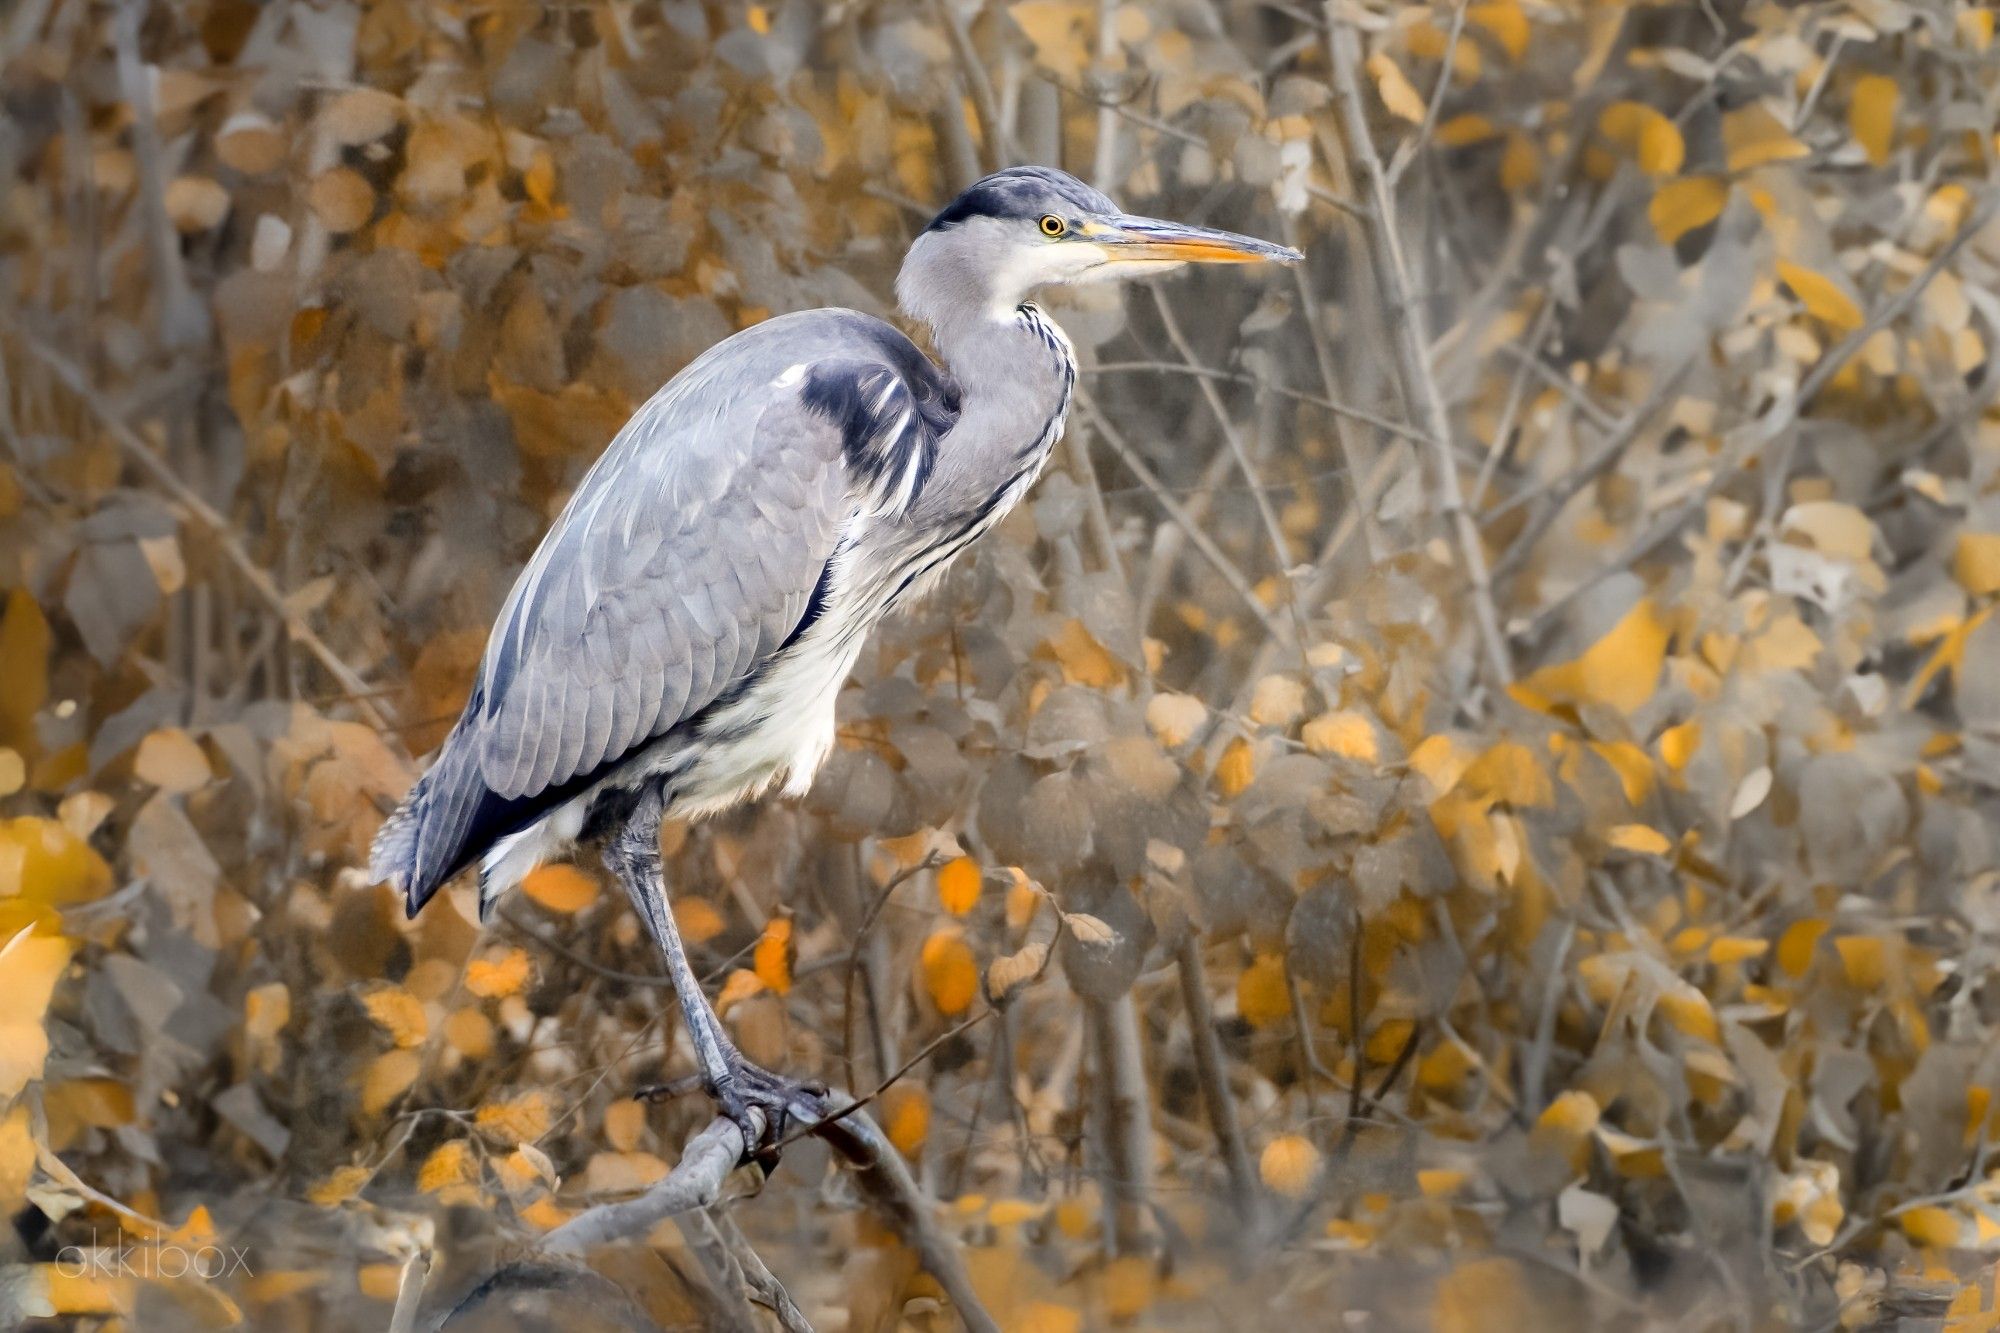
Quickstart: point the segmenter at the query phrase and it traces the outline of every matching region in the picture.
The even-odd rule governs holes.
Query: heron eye
[[[1063,219],[1055,215],[1043,215],[1039,220],[1039,228],[1044,235],[1053,238],[1063,236],[1067,230],[1067,225]]]

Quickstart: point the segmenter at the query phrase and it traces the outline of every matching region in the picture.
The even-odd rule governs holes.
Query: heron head
[[[1127,214],[1106,195],[1058,169],[1022,165],[989,175],[966,190],[932,220],[914,243],[897,286],[905,308],[936,326],[939,316],[964,306],[1009,311],[1041,287],[1118,280],[1168,271],[1190,263],[1297,263],[1302,257],[1296,249],[1225,231]]]

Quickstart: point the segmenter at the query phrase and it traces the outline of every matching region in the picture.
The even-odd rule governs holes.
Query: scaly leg
[[[746,1158],[782,1139],[785,1125],[799,1101],[818,1106],[825,1090],[811,1084],[782,1077],[749,1062],[734,1046],[706,997],[690,963],[668,905],[659,848],[659,833],[665,807],[657,788],[642,796],[622,827],[609,838],[604,850],[605,863],[622,885],[662,951],[701,1072],[704,1087],[719,1109],[743,1130]],[[749,1113],[752,1106],[763,1112],[763,1135]]]

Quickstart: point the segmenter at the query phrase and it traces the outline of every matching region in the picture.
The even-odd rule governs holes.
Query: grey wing
[[[752,404],[739,394],[720,410],[672,401],[640,413],[587,478],[511,593],[482,663],[480,770],[488,789],[502,797],[521,797],[561,786],[693,716],[780,647],[798,623],[853,507],[839,432],[784,388]]]
[[[374,876],[403,890],[412,913],[461,867],[636,748],[691,719],[781,648],[804,618],[845,527],[857,513],[880,513],[913,499],[936,454],[938,381],[922,355],[888,325],[850,312],[824,311],[772,320],[709,350],[636,413],[585,478],[516,583],[496,623],[468,706],[427,772],[379,834],[371,857]]]

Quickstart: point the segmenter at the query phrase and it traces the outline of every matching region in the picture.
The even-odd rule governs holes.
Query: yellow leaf
[[[1959,535],[1952,562],[1954,578],[1970,593],[1979,596],[2000,592],[2000,533],[1968,532]]]
[[[1038,912],[1043,900],[1043,895],[1032,880],[1018,867],[1008,867],[1010,878],[1005,904],[1005,916],[1008,927],[1019,930],[1026,927]]]
[[[1072,1308],[1038,1300],[1029,1302],[1021,1308],[1008,1333],[1078,1333],[1082,1326],[1082,1316]]]
[[[1866,75],[1856,82],[1850,101],[1848,122],[1851,131],[1866,153],[1871,164],[1879,166],[1886,162],[1892,150],[1900,91],[1895,79],[1882,75]]]
[[[988,997],[996,1002],[1003,1000],[1015,989],[1033,979],[1040,971],[1047,957],[1047,945],[1036,941],[1014,953],[995,960],[987,970],[986,985]]]
[[[927,1138],[930,1121],[930,1103],[928,1094],[921,1084],[905,1081],[891,1086],[880,1098],[880,1112],[882,1128],[894,1146],[907,1158],[914,1160],[920,1153]]]
[[[494,1030],[491,1021],[477,1008],[468,1006],[454,1011],[446,1020],[443,1028],[444,1036],[452,1047],[469,1060],[482,1060],[493,1051]]]
[[[1257,681],[1249,708],[1250,719],[1261,726],[1288,727],[1303,713],[1305,697],[1304,687],[1297,679],[1280,674],[1269,674]]]
[[[305,197],[308,205],[328,231],[338,234],[353,232],[366,224],[374,212],[376,201],[374,189],[363,176],[345,167],[336,167],[315,178],[307,188]]]
[[[1216,767],[1215,776],[1218,787],[1225,798],[1234,798],[1248,788],[1254,780],[1256,768],[1255,751],[1246,739],[1239,737],[1226,748]]]
[[[1308,749],[1314,753],[1335,755],[1362,763],[1376,763],[1379,757],[1377,737],[1373,723],[1364,714],[1350,710],[1325,713],[1307,723],[1301,732],[1301,738]]]
[[[1154,1261],[1137,1255],[1125,1255],[1114,1259],[1105,1266],[1099,1281],[1106,1315],[1117,1325],[1133,1323],[1152,1304],[1159,1286],[1158,1273]]]
[[[960,856],[946,863],[937,871],[937,890],[940,903],[948,913],[962,917],[973,909],[981,896],[983,875],[979,864],[970,857]]]
[[[33,816],[0,821],[0,900],[18,897],[40,906],[63,907],[100,898],[112,888],[111,869],[83,838],[62,823]]]
[[[1699,748],[1701,739],[1701,725],[1699,721],[1692,720],[1666,729],[1659,738],[1660,751],[1663,761],[1672,769],[1678,772],[1684,769]]]
[[[1995,33],[1995,13],[1990,7],[1959,10],[1956,16],[1956,26],[1961,37],[1977,53],[1983,54],[1991,44]]]
[[[450,1187],[468,1183],[474,1179],[475,1167],[470,1147],[465,1140],[455,1139],[442,1144],[427,1157],[420,1168],[417,1179],[417,1186],[421,1193],[436,1194]]]
[[[68,963],[73,947],[68,940],[27,927],[17,932],[0,953],[0,1104],[17,1096],[28,1082],[41,1077],[50,1045],[42,1024],[55,987]]]
[[[361,999],[371,1019],[389,1035],[398,1047],[411,1048],[421,1045],[428,1034],[428,1021],[422,1003],[408,991],[399,987],[383,987],[370,992]]]
[[[1553,789],[1550,778],[1533,752],[1519,742],[1503,741],[1490,747],[1466,769],[1461,781],[1472,793],[1517,807],[1546,806],[1553,802]]]
[[[1649,826],[1638,824],[1622,824],[1611,829],[1606,840],[1610,846],[1639,854],[1664,856],[1671,851],[1672,845],[1664,835]]]
[[[515,1145],[533,1142],[549,1132],[553,1118],[551,1103],[547,1092],[538,1089],[491,1101],[480,1106],[475,1116],[475,1122],[478,1128],[504,1143]]]
[[[167,727],[152,732],[140,742],[134,761],[134,772],[140,779],[169,792],[184,793],[196,790],[208,783],[214,774],[199,743],[185,731],[177,727]]]
[[[36,1163],[36,1151],[27,1102],[16,1103],[0,1120],[0,1208],[14,1210],[24,1201],[27,1188],[32,1179]]]
[[[1882,986],[1888,975],[1889,952],[1885,940],[1872,936],[1842,936],[1834,940],[1834,948],[1841,961],[1846,978],[1850,985],[1863,990],[1875,990]]]
[[[1123,684],[1126,676],[1124,667],[1090,632],[1080,619],[1070,618],[1045,645],[1047,653],[1059,663],[1067,682],[1097,689],[1110,689]]]
[[[1629,741],[1591,741],[1589,746],[1616,771],[1628,803],[1636,807],[1642,803],[1651,792],[1653,784],[1653,761],[1641,747]]]
[[[417,1051],[397,1048],[382,1055],[369,1064],[363,1075],[361,1085],[361,1103],[365,1114],[376,1115],[384,1111],[411,1087],[420,1071],[421,1061]]]
[[[1506,1258],[1479,1258],[1463,1262],[1439,1279],[1433,1301],[1430,1328],[1436,1333],[1488,1333],[1492,1330],[1541,1328],[1547,1325],[1547,1310],[1535,1301],[1516,1263]]]
[[[251,989],[244,996],[244,1029],[246,1036],[256,1041],[269,1041],[276,1037],[289,1023],[291,1015],[290,991],[284,982],[274,982]]]
[[[1061,913],[1063,922],[1078,942],[1091,945],[1108,945],[1115,941],[1116,933],[1106,922],[1090,913]]]
[[[558,863],[539,866],[527,874],[519,886],[527,896],[548,910],[565,914],[574,914],[589,906],[596,900],[598,893],[596,880],[576,866]]]
[[[920,969],[925,990],[943,1017],[954,1017],[966,1011],[977,993],[979,985],[979,971],[972,950],[958,930],[952,928],[933,933],[923,944],[920,955]]]
[[[1730,190],[1726,182],[1714,176],[1688,176],[1665,182],[1657,190],[1648,208],[1649,219],[1662,242],[1671,246],[1686,234],[1715,220],[1726,206]]]
[[[1811,315],[1844,332],[1860,328],[1865,321],[1862,311],[1839,283],[1823,274],[1801,265],[1779,261],[1777,268],[1779,277],[1793,292]]]
[[[1475,113],[1465,113],[1444,119],[1435,129],[1434,138],[1439,146],[1447,148],[1467,147],[1488,141],[1499,136],[1500,129],[1485,116]]]
[[[775,916],[768,921],[753,952],[753,969],[758,978],[774,993],[784,996],[791,988],[795,949],[792,920],[786,916]]]
[[[1918,1245],[1930,1248],[1950,1248],[1958,1245],[1962,1232],[1962,1222],[1959,1215],[1943,1207],[1931,1205],[1909,1209],[1898,1216],[1898,1223],[1906,1236]]]
[[[1776,963],[1786,975],[1796,979],[1804,976],[1809,969],[1819,941],[1829,929],[1829,921],[1815,918],[1806,918],[1793,922],[1780,937],[1776,951]]]
[[[1512,61],[1519,62],[1526,53],[1531,37],[1529,21],[1520,4],[1513,0],[1498,0],[1492,3],[1468,5],[1465,15],[1467,21],[1486,31],[1496,40]]]
[[[1770,941],[1746,937],[1722,936],[1709,943],[1708,954],[1710,962],[1719,965],[1727,965],[1749,961],[1763,956],[1770,948]]]
[[[636,1151],[646,1127],[645,1108],[639,1100],[623,1099],[612,1103],[606,1108],[603,1119],[605,1138],[615,1150],[622,1152]]]
[[[1527,134],[1516,131],[1509,134],[1500,165],[1500,183],[1503,191],[1511,195],[1519,195],[1539,184],[1541,169],[1541,156],[1536,144]]]
[[[32,759],[39,751],[35,719],[47,700],[48,664],[52,643],[52,633],[35,599],[25,589],[16,587],[7,596],[4,614],[0,614],[0,742]]]
[[[644,1152],[623,1153],[601,1152],[593,1155],[586,1164],[584,1172],[584,1187],[587,1193],[624,1193],[642,1190],[655,1183],[667,1174],[670,1167],[656,1155]]]
[[[470,992],[483,998],[503,998],[518,993],[531,979],[534,971],[532,962],[523,950],[516,948],[507,951],[494,958],[472,960],[467,966],[464,983]]]
[[[1795,504],[1785,511],[1780,522],[1781,531],[1803,533],[1823,554],[1860,562],[1871,558],[1876,533],[1873,523],[1863,511],[1853,505],[1831,500],[1813,500]]]
[[[1514,687],[1514,698],[1525,705],[1552,712],[1555,705],[1604,704],[1630,714],[1652,698],[1664,661],[1671,628],[1651,598],[1642,598],[1607,632],[1573,661],[1540,668]]]
[[[1636,159],[1642,171],[1656,177],[1670,176],[1679,171],[1685,158],[1685,145],[1680,130],[1670,119],[1656,112],[1643,122],[1636,148]]]
[[[1286,968],[1282,956],[1267,954],[1258,957],[1240,973],[1237,983],[1237,1007],[1240,1016],[1255,1028],[1267,1027],[1288,1019],[1292,1011]]]
[[[717,997],[716,1008],[718,1014],[723,1015],[740,1003],[765,991],[764,983],[752,969],[737,968],[730,973]]]
[[[723,931],[726,924],[720,912],[706,899],[689,896],[674,899],[671,905],[677,929],[687,943],[701,944],[713,939]]]
[[[1473,759],[1451,736],[1441,733],[1425,737],[1410,754],[1409,766],[1427,779],[1437,797],[1445,796],[1455,787]]]
[[[1206,723],[1209,711],[1200,700],[1188,695],[1164,692],[1155,695],[1148,701],[1145,715],[1148,726],[1161,744],[1169,748],[1177,747],[1193,737]]]
[[[1378,52],[1367,60],[1366,68],[1375,81],[1378,93],[1385,107],[1393,114],[1414,124],[1422,124],[1426,115],[1426,104],[1395,61],[1385,52]]]
[[[1265,1185],[1276,1193],[1289,1198],[1303,1198],[1312,1188],[1320,1171],[1321,1153],[1310,1140],[1299,1134],[1286,1134],[1273,1139],[1262,1152],[1259,1164],[1260,1175]]]
[[[307,1191],[307,1197],[311,1202],[324,1207],[336,1206],[356,1196],[368,1183],[372,1174],[367,1167],[360,1165],[349,1165],[338,1168]]]
[[[35,1266],[36,1273],[45,1277],[48,1302],[57,1315],[114,1315],[131,1312],[133,1300],[133,1284],[130,1278],[102,1276],[88,1268],[80,1272],[59,1263]]]
[[[1537,1124],[1539,1128],[1563,1134],[1581,1136],[1596,1130],[1601,1114],[1601,1107],[1589,1093],[1578,1090],[1566,1090],[1553,1099],[1538,1117]]]
[[[1436,1199],[1449,1197],[1462,1191],[1471,1177],[1467,1171],[1458,1169],[1433,1168],[1420,1170],[1416,1173],[1419,1190],[1425,1198]]]
[[[1662,992],[1658,1001],[1659,1011],[1669,1024],[1687,1035],[1713,1042],[1720,1041],[1721,1034],[1715,1011],[1704,994],[1693,986],[1685,984]]]
[[[1633,155],[1641,169],[1650,175],[1667,176],[1678,171],[1684,159],[1685,147],[1681,133],[1672,121],[1658,110],[1636,101],[1617,101],[1608,106],[1599,118],[1598,129],[1610,141]]]
[[[1772,112],[1761,103],[1753,103],[1723,115],[1722,133],[1728,170],[1733,173],[1745,172],[1761,166],[1808,156],[1810,150],[1790,133]]]

